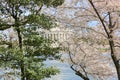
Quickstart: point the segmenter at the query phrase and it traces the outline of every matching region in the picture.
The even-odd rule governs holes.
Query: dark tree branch
[[[75,74],[81,77],[81,78],[85,80],[89,80],[89,78],[85,76],[81,73],[73,68],[73,65],[71,65],[71,69],[77,73]]]
[[[89,80],[88,76],[86,71],[82,65],[79,65],[80,66],[85,74],[85,76],[81,73],[79,73],[81,72],[76,70],[73,68],[73,64],[71,67],[72,71],[73,69],[76,73],[76,74],[85,80]],[[71,55],[69,50],[69,56],[71,61],[74,65],[78,65],[76,62],[73,61],[75,60],[73,60]],[[85,53],[83,50],[82,51]]]
[[[12,27],[13,25],[14,27],[14,24],[10,25],[11,24],[0,24],[0,30],[4,30]]]
[[[105,25],[103,20],[95,7],[92,1],[93,0],[88,0],[96,13],[99,19],[102,24],[105,31],[109,39],[109,33]]]
[[[39,14],[40,11],[42,10],[43,4],[39,7],[38,11],[36,11],[36,15]]]
[[[81,64],[80,66],[85,74],[85,75],[88,79],[88,75],[86,74],[88,74],[85,69]]]

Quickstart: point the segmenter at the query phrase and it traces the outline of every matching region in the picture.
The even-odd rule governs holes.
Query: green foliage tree
[[[55,54],[58,52],[59,48],[55,48],[51,47],[51,45],[52,41],[47,40],[40,36],[36,31],[39,28],[50,29],[50,28],[55,26],[53,19],[52,19],[44,14],[41,13],[42,8],[43,6],[48,7],[56,7],[60,5],[65,1],[63,0],[0,0],[0,30],[2,31],[8,29],[12,27],[17,34],[17,40],[13,42],[9,41],[1,41],[0,45],[1,44],[3,44],[5,45],[0,46],[0,60],[1,64],[9,68],[16,69],[20,70],[21,78],[21,80],[40,80],[46,77],[50,77],[50,75],[54,75],[59,71],[53,68],[54,67],[48,68],[49,67],[44,67],[43,61],[47,59],[49,57],[57,58],[59,56]],[[6,48],[5,44],[8,46]]]

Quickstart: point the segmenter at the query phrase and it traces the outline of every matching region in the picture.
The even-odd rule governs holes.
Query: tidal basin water
[[[44,79],[47,80],[82,80],[79,76],[75,75],[74,71],[70,68],[69,64],[65,63],[66,62],[62,62],[55,60],[46,60],[45,63],[46,65],[51,66],[56,66],[60,71],[60,73],[54,76],[53,76],[50,78]]]

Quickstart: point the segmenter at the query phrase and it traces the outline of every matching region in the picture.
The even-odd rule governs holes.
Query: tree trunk
[[[91,80],[89,78],[85,76],[81,73],[78,71],[76,71],[76,75],[80,76],[83,80]]]
[[[117,60],[117,55],[116,54],[118,53],[115,53],[115,49],[113,39],[111,34],[110,37],[111,40],[109,40],[109,43],[111,51],[111,57],[113,61],[117,72],[118,80],[120,80],[120,66],[118,58]]]
[[[25,72],[24,69],[25,71],[24,66],[24,61],[22,59],[20,62],[21,75],[21,80],[25,80]],[[22,52],[22,38],[21,33],[19,27],[17,27],[17,30],[16,28],[18,36],[19,46],[19,47]]]
[[[23,63],[25,62],[22,61],[20,66],[21,72],[21,80],[25,80],[25,74],[24,71],[25,73],[24,68],[24,64]]]
[[[19,44],[20,49],[22,50],[22,40],[21,33],[19,27],[17,27],[16,31],[17,29],[17,31]]]

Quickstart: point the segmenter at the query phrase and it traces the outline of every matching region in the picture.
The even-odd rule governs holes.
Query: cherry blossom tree
[[[90,70],[94,75],[94,76],[99,73],[99,75],[96,75],[102,77],[103,75],[102,73],[109,75],[106,73],[111,73],[110,66],[112,65],[113,72],[116,72],[117,77],[118,75],[118,80],[120,80],[120,52],[119,54],[120,48],[120,24],[120,5],[119,7],[120,1],[118,0],[70,0],[72,1],[66,0],[66,2],[56,10],[54,15],[59,21],[60,22],[64,24],[69,28],[72,29],[73,33],[74,36],[71,36],[69,40],[64,43],[64,45],[68,45],[67,51],[68,49],[69,53],[69,60],[72,66],[71,67],[77,74],[85,80],[89,80],[90,75],[87,75],[87,73],[91,73]],[[90,68],[88,69],[85,67],[90,67],[90,65],[93,64],[95,65]],[[107,56],[103,57],[104,54],[107,54]],[[85,62],[84,65],[81,62]],[[85,64],[90,64],[86,66]],[[96,74],[95,74],[92,72],[96,72]],[[101,62],[101,61],[103,61],[102,65]],[[82,34],[79,33],[81,32]],[[77,64],[77,69],[76,67]],[[90,56],[90,60],[89,58]],[[95,64],[94,62],[95,60]]]

